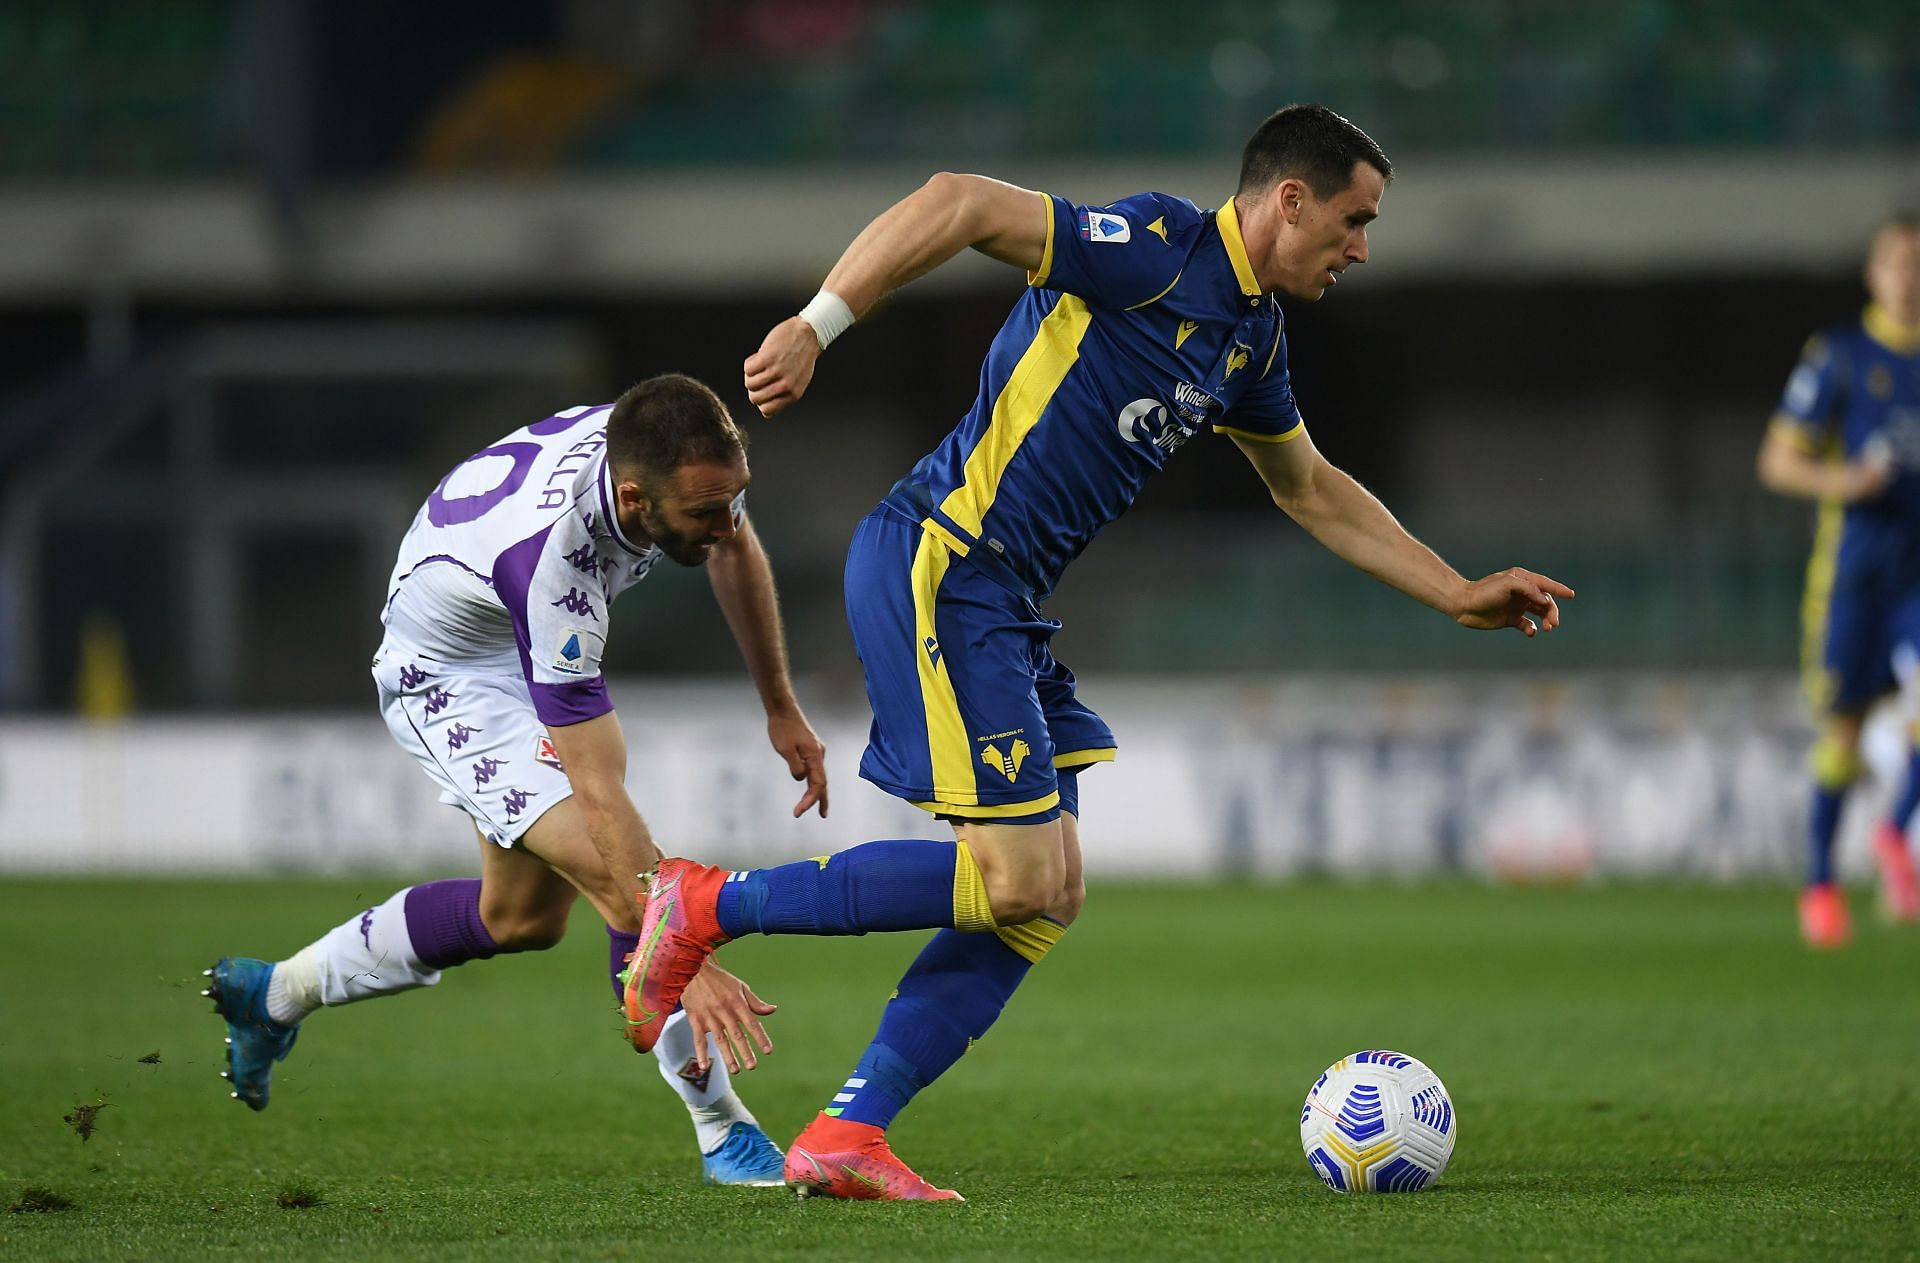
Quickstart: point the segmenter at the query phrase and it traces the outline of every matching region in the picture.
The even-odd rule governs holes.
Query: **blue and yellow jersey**
[[[1049,196],[1047,241],[1040,267],[994,340],[982,368],[978,397],[962,423],[896,487],[887,505],[926,525],[963,556],[985,548],[1038,600],[1051,592],[1063,570],[1105,526],[1128,508],[1150,475],[1203,426],[1260,442],[1286,442],[1305,432],[1290,386],[1282,312],[1256,282],[1231,198],[1218,212],[1203,212],[1186,199],[1145,192],[1100,208]]]
[[[1868,307],[1861,318],[1810,338],[1784,392],[1772,425],[1803,450],[1839,462],[1865,458],[1892,462],[1898,473],[1883,495],[1849,506],[1823,505],[1816,557],[1841,575],[1869,569],[1920,581],[1920,329],[1904,328],[1877,306]]]

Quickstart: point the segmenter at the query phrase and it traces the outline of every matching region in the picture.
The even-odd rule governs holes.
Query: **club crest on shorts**
[[[542,733],[536,737],[535,755],[536,761],[546,764],[558,770],[564,771],[555,747],[550,737],[546,733]]]
[[[989,767],[1001,772],[1011,782],[1016,781],[1021,767],[1030,751],[1030,745],[1022,739],[1015,738],[1009,744],[1006,752],[1002,752],[998,745],[990,741],[980,752],[980,760]]]

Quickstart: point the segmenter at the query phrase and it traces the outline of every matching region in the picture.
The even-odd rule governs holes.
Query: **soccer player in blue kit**
[[[1180,446],[1207,427],[1228,435],[1251,462],[1279,506],[1340,556],[1471,628],[1552,629],[1570,588],[1518,568],[1470,583],[1408,534],[1369,493],[1318,455],[1294,403],[1277,294],[1312,302],[1368,254],[1368,234],[1392,168],[1363,131],[1323,106],[1293,106],[1264,121],[1246,146],[1238,190],[1216,213],[1156,192],[1095,208],[976,176],[941,174],[875,220],[849,247],[805,311],[775,327],[745,366],[749,398],[769,416],[801,398],[823,347],[884,296],[970,247],[1027,271],[1029,284],[990,347],[972,411],[857,528],[846,568],[847,607],[875,718],[861,773],[883,789],[953,823],[957,841],[878,840],[820,859],[743,873],[665,859],[654,876],[626,1000],[633,1041],[644,1050],[679,989],[716,945],[747,933],[845,934],[939,927],[886,1005],[877,1036],[842,1089],[788,1151],[786,1181],[803,1195],[951,1201],[890,1153],[884,1131],[900,1109],[984,1034],[1023,977],[1062,937],[1083,903],[1077,773],[1115,755],[1116,740],[1048,648],[1057,626],[1040,611],[1061,572]]]
[[[1822,722],[1811,760],[1814,788],[1809,824],[1810,870],[1798,904],[1802,936],[1811,947],[1838,948],[1850,940],[1851,923],[1845,899],[1834,878],[1833,851],[1845,795],[1862,771],[1858,740],[1870,705],[1899,686],[1907,693],[1913,724],[1920,727],[1920,216],[1895,216],[1874,234],[1864,275],[1871,302],[1861,317],[1809,339],[1769,428],[1759,455],[1759,478],[1775,492],[1819,501],[1819,521],[1806,584],[1803,657],[1807,698]],[[1890,813],[1873,838],[1886,911],[1896,921],[1920,921],[1920,897],[1906,831],[1920,797],[1920,733],[1910,726],[1909,766]]]

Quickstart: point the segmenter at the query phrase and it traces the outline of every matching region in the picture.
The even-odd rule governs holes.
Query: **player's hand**
[[[710,1065],[708,1035],[712,1035],[730,1073],[757,1068],[756,1043],[760,1052],[770,1054],[774,1047],[759,1018],[775,1013],[777,1006],[760,999],[744,982],[720,967],[710,957],[683,992],[680,1003],[690,1022],[699,1068],[704,1072]]]
[[[749,399],[764,417],[771,417],[799,399],[808,388],[821,350],[818,336],[805,320],[796,315],[775,326],[767,335],[759,349],[744,362],[744,380]]]
[[[1514,626],[1531,638],[1541,630],[1550,631],[1560,623],[1560,614],[1556,599],[1571,599],[1575,594],[1572,588],[1546,577],[1520,568],[1513,568],[1484,578],[1469,585],[1455,620],[1461,625],[1473,629],[1500,629]]]
[[[806,782],[807,788],[793,810],[794,817],[798,818],[817,805],[821,818],[828,816],[828,795],[823,744],[800,711],[796,708],[769,715],[768,734],[773,747],[786,761],[793,779]]]
[[[1897,469],[1891,461],[1883,459],[1851,461],[1844,469],[1842,492],[1840,498],[1844,503],[1853,504],[1877,498],[1885,492],[1897,474]]]

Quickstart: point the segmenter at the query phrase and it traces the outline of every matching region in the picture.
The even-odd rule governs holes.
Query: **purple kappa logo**
[[[425,710],[430,715],[439,715],[457,696],[436,685],[425,695]]]
[[[553,606],[565,608],[569,612],[576,615],[584,615],[598,622],[597,616],[592,609],[589,597],[576,588],[570,588],[567,595],[549,603]]]
[[[490,757],[483,757],[472,765],[476,791],[483,785],[489,783],[502,765],[507,761],[497,760]]]
[[[583,573],[597,576],[599,572],[599,562],[591,544],[587,543],[566,555],[565,559],[579,571]]]
[[[509,822],[513,821],[527,808],[529,798],[533,796],[530,792],[515,788],[507,791],[504,797],[505,812]]]
[[[455,723],[448,731],[448,750],[450,754],[462,749],[474,735],[484,730],[471,728],[463,723]]]
[[[362,915],[359,920],[358,926],[368,950],[371,951],[370,935],[374,912],[374,908],[368,908]]]
[[[399,676],[399,682],[403,691],[411,691],[418,688],[423,682],[432,677],[414,664],[409,664],[401,669]]]

